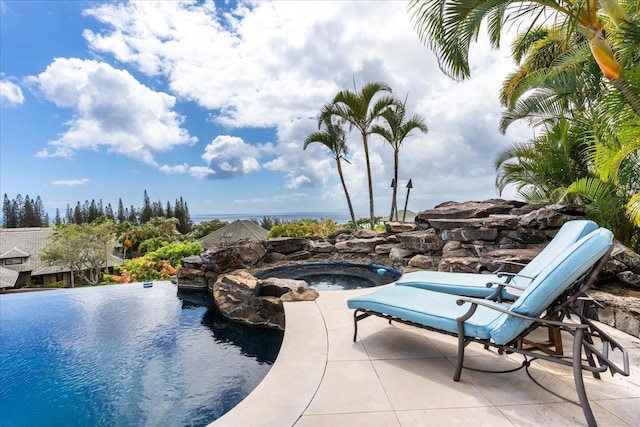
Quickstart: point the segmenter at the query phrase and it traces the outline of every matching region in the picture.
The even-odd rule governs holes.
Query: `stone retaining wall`
[[[223,313],[229,298],[221,296],[229,291],[228,281],[240,283],[253,272],[280,265],[295,263],[345,261],[366,264],[374,263],[389,266],[401,271],[424,269],[431,270],[480,273],[493,271],[502,260],[526,263],[535,257],[566,221],[584,218],[584,212],[579,208],[559,205],[543,206],[528,205],[520,202],[495,199],[481,202],[454,203],[448,202],[418,214],[414,223],[388,222],[385,232],[341,230],[324,239],[312,238],[277,238],[259,242],[240,242],[228,245],[208,248],[199,255],[185,258],[177,276],[178,287],[182,290],[202,289],[212,293]],[[602,320],[635,336],[640,336],[640,256],[617,242],[610,260],[601,274],[594,295],[609,308],[600,311]],[[237,290],[239,295],[253,292],[252,310],[240,309],[234,304],[234,313],[241,312],[253,319],[250,323],[261,325],[283,327],[284,318],[280,314],[282,299],[312,299],[316,296],[305,287],[286,285],[281,297],[259,295],[260,280],[254,278],[257,283],[248,285],[250,289]],[[255,316],[255,312],[274,310],[267,320]],[[609,291],[624,288],[627,294],[621,297]]]

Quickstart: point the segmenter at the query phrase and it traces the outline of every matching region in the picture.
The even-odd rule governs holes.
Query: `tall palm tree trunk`
[[[369,198],[370,216],[370,226],[371,230],[375,230],[374,202],[373,189],[372,178],[368,146],[368,141],[367,134],[363,132],[362,134],[364,151],[365,155],[368,183]]]
[[[338,157],[336,160],[337,164],[337,167],[341,182],[347,201],[350,214],[354,229],[357,230],[358,228],[352,204],[350,197],[343,174],[341,163]]]
[[[394,148],[394,181],[392,201],[392,206],[391,211],[390,220],[394,220],[392,217],[395,211],[395,220],[398,221],[397,200],[398,177],[399,163],[399,150]]]

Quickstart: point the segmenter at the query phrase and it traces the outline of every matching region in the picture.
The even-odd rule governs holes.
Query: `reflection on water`
[[[153,288],[145,289],[139,284],[65,290],[0,296],[0,426],[52,425],[120,425],[127,426],[150,425],[206,425],[228,411],[253,390],[266,374],[277,355],[282,338],[280,331],[254,329],[227,321],[206,301],[206,296],[178,299],[175,286],[167,282],[156,282]]]

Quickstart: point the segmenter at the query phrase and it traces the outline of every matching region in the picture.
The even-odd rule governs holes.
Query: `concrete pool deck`
[[[369,293],[371,289],[321,292],[317,301],[285,303],[286,327],[283,344],[277,359],[267,376],[249,396],[210,427],[283,426],[310,427],[321,426],[376,427],[444,425],[503,426],[584,426],[586,422],[579,406],[566,402],[536,386],[523,370],[502,374],[492,374],[463,370],[460,382],[452,381],[457,344],[457,338],[372,317],[359,322],[358,341],[354,343],[352,311],[347,308],[346,300],[355,294]],[[603,373],[600,381],[588,374],[584,375],[587,392],[596,419],[601,426],[640,426],[640,339],[604,326],[629,351],[631,371],[630,377]],[[541,361],[531,366],[532,375],[542,384],[571,399],[577,399],[571,368]],[[465,360],[470,365],[494,369],[499,366],[518,366],[521,360],[514,354],[510,359],[485,350],[473,342],[467,347]],[[572,347],[566,341],[565,350]]]

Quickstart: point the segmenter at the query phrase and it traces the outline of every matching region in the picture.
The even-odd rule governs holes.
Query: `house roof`
[[[47,243],[50,235],[54,232],[54,228],[41,228],[35,227],[31,228],[4,228],[0,229],[0,259],[26,257],[25,263],[5,266],[4,268],[18,272],[23,272],[30,271],[32,276],[58,273],[70,271],[68,267],[58,266],[51,266],[41,261],[39,255]],[[122,259],[111,253],[109,253],[107,264],[110,266],[117,264],[122,264]]]
[[[246,220],[237,220],[217,230],[210,233],[199,240],[204,248],[210,247],[218,243],[231,242],[235,242],[241,240],[248,240],[255,241],[266,240],[266,238],[268,231],[252,221]]]
[[[11,287],[15,286],[17,280],[19,276],[19,272],[14,270],[13,270],[0,266],[0,288],[4,288]]]
[[[30,255],[16,247],[13,247],[13,248],[1,254],[0,255],[0,259],[17,258],[27,257]]]

